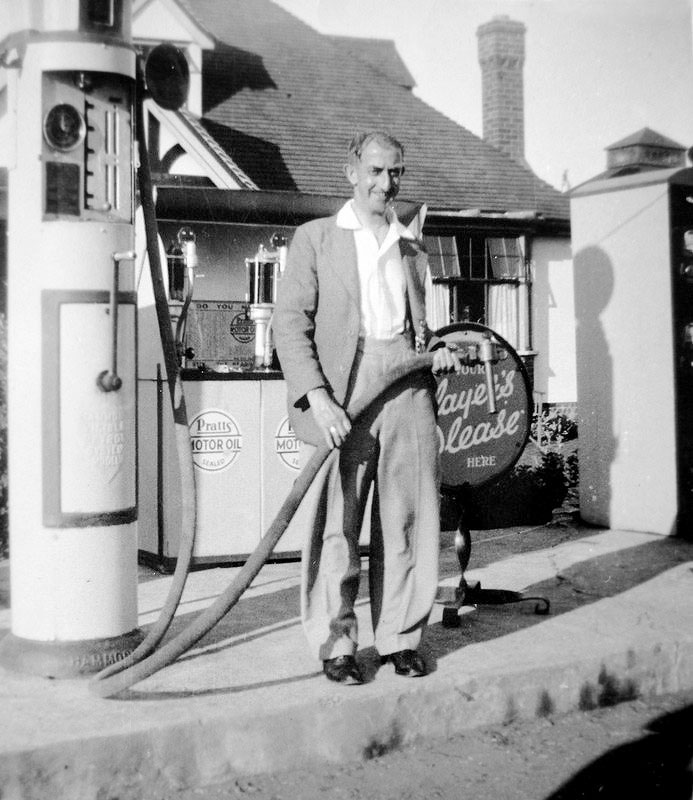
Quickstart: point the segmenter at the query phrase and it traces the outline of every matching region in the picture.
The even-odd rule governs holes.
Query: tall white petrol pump
[[[11,605],[12,629],[0,644],[0,663],[7,667],[50,677],[72,677],[92,673],[129,654],[143,638],[137,626],[136,332],[133,137],[137,57],[131,43],[131,0],[14,0],[0,24],[12,136],[8,158],[8,381]]]

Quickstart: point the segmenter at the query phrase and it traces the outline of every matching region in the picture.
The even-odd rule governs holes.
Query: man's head
[[[389,134],[379,131],[358,134],[353,138],[349,147],[347,164],[345,166],[345,173],[354,190],[354,199],[359,211],[372,216],[383,216],[389,204],[395,197],[399,190],[401,177],[404,172],[404,152],[401,143]]]

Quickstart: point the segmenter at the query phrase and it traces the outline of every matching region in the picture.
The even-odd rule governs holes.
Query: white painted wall
[[[580,438],[580,511],[585,521],[614,528],[670,534],[674,531],[677,508],[677,482],[671,280],[667,171],[661,171],[597,182],[577,190],[570,202],[576,288],[578,409]]]
[[[536,393],[544,403],[575,403],[577,396],[576,379],[575,332],[575,314],[572,258],[570,240],[562,238],[537,238],[532,242],[532,318],[533,350],[537,352],[534,367]]]

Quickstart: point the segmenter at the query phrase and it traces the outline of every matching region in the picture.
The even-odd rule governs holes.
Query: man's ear
[[[343,167],[343,171],[347,179],[352,186],[355,186],[357,182],[356,171],[353,164],[346,162]]]

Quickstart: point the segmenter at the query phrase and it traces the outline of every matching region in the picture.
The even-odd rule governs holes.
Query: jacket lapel
[[[327,263],[353,300],[358,306],[360,303],[360,292],[357,263],[357,254],[354,240],[353,231],[335,226],[332,231],[331,244],[328,255]]]

